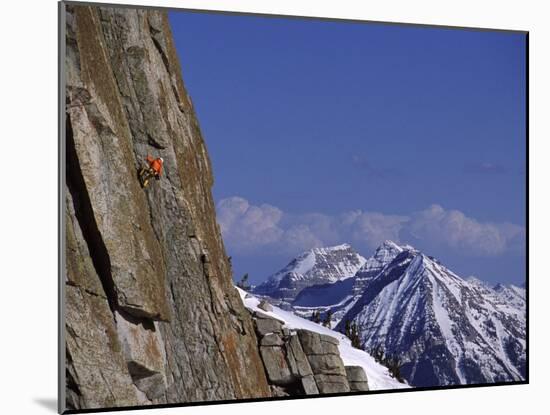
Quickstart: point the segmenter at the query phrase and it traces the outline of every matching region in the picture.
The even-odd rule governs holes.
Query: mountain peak
[[[402,250],[402,247],[393,241],[391,240],[385,240],[380,246],[379,248],[391,248],[395,249]]]
[[[344,243],[342,244],[325,247],[319,247],[313,248],[308,251],[307,251],[303,254],[310,253],[322,253],[334,251],[338,251],[353,250],[353,249],[349,243]]]
[[[374,270],[378,270],[385,266],[390,262],[399,254],[405,250],[405,248],[390,240],[385,240],[375,251],[373,256],[368,259],[363,267],[361,271],[370,273],[371,275]]]
[[[407,250],[408,251],[418,252],[418,249],[408,244],[400,244],[391,240],[388,239],[381,243],[377,250],[394,250],[400,252]]]
[[[256,293],[286,300],[293,300],[300,291],[308,286],[337,282],[353,277],[358,270],[367,260],[355,251],[350,244],[345,243],[338,245],[326,247],[313,248],[303,253],[292,260],[283,269],[272,275],[263,283],[257,286],[255,290]]]

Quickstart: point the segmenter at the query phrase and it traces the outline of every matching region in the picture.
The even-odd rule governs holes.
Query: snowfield
[[[285,326],[290,329],[304,329],[334,337],[338,339],[340,343],[338,347],[340,352],[341,357],[345,365],[351,365],[363,367],[367,376],[370,390],[381,390],[410,388],[409,384],[404,384],[399,382],[391,376],[387,368],[377,363],[372,356],[361,350],[352,347],[349,339],[344,335],[340,333],[329,329],[321,325],[300,317],[290,312],[282,310],[274,305],[272,312],[267,312],[257,307],[261,300],[241,289],[236,287],[246,308],[252,311],[257,311],[283,321]]]

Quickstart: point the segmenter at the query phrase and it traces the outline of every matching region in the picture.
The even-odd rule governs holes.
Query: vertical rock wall
[[[232,284],[230,267],[216,221],[211,189],[213,183],[212,170],[190,99],[185,90],[166,14],[158,11],[77,6],[68,5],[66,11],[66,129],[67,133],[66,218],[66,339],[67,407],[77,409],[271,396],[251,319]],[[148,154],[164,157],[164,172],[161,181],[155,181],[145,190],[140,187],[137,172]]]

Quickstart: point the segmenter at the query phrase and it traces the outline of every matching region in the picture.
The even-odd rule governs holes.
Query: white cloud
[[[284,232],[278,225],[283,214],[281,210],[273,206],[266,204],[259,206],[250,205],[247,200],[239,197],[232,197],[219,201],[217,208],[217,215],[219,224],[226,243],[229,247],[235,247],[241,252],[255,251],[257,249],[277,242],[281,237]]]
[[[325,245],[324,241],[318,238],[309,226],[303,224],[299,225],[293,226],[286,230],[279,241],[278,250],[293,255],[314,247],[321,247]]]
[[[381,213],[356,211],[345,215],[343,222],[349,230],[352,241],[365,243],[369,248],[373,249],[380,245],[383,241],[390,239],[396,241],[400,241],[399,233],[403,226],[408,220],[407,216],[387,215]]]
[[[415,239],[428,242],[430,245],[443,244],[455,250],[468,254],[474,254],[478,256],[489,256],[502,254],[507,250],[520,247],[522,239],[524,240],[524,228],[519,226],[507,223],[496,224],[492,223],[483,223],[468,217],[463,213],[457,210],[446,210],[439,205],[435,204],[424,210],[413,214],[410,220],[406,225],[403,233],[407,234]]]
[[[483,223],[468,217],[458,210],[446,210],[438,205],[433,205],[422,211],[403,216],[356,210],[333,216],[317,213],[297,215],[289,214],[274,206],[266,204],[258,206],[252,205],[245,199],[238,196],[220,200],[217,207],[219,223],[228,249],[235,254],[278,254],[282,253],[293,255],[311,248],[349,242],[360,250],[372,250],[386,239],[413,244],[417,243],[427,247],[444,246],[462,254],[482,256],[499,255],[512,249],[517,250],[523,249],[525,242],[525,231],[523,227],[506,223],[499,224]]]

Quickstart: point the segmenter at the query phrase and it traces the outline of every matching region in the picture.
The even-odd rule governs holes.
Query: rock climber
[[[147,187],[148,183],[153,176],[156,180],[159,180],[161,175],[164,161],[162,157],[157,158],[153,158],[151,155],[147,155],[146,159],[147,165],[140,170],[139,175],[140,180],[143,188]]]

